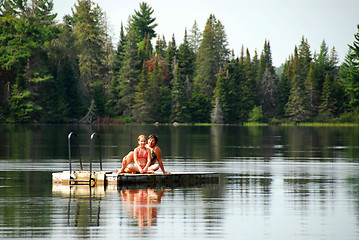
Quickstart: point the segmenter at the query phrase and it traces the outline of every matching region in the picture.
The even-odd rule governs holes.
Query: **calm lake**
[[[112,125],[108,126],[72,125],[0,125],[0,238],[35,238],[58,239],[70,238],[133,239],[203,239],[288,240],[292,239],[359,240],[359,127],[294,127],[196,126],[158,126],[146,125],[136,126]],[[154,133],[158,135],[165,169],[172,172],[220,172],[220,183],[211,185],[167,188],[131,188],[74,186],[52,186],[51,173],[69,169],[67,137],[71,131],[77,132],[84,168],[89,169],[90,136],[94,131],[100,136],[103,170],[112,171],[121,166],[120,159],[137,145],[137,135],[142,134],[148,135]],[[93,169],[98,170],[98,148],[95,147]],[[79,169],[77,154],[73,146],[73,168]]]

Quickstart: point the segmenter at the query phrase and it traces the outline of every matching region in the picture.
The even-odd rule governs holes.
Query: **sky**
[[[160,37],[164,36],[167,43],[175,36],[177,48],[183,41],[185,29],[190,31],[196,21],[200,30],[203,31],[206,22],[210,14],[214,14],[217,20],[221,21],[225,29],[230,50],[233,50],[236,56],[240,55],[242,46],[249,51],[252,58],[256,50],[259,56],[263,49],[266,40],[270,42],[273,65],[278,67],[287,60],[294,51],[295,46],[299,46],[303,36],[308,41],[312,54],[319,53],[323,39],[330,51],[334,46],[342,63],[348,51],[348,44],[352,46],[354,39],[354,34],[358,33],[359,15],[359,0],[182,0],[178,1],[166,0],[91,0],[99,5],[107,17],[114,43],[117,44],[121,24],[127,25],[129,16],[134,14],[135,10],[139,10],[139,4],[144,1],[151,6],[154,11],[153,15],[158,25],[155,30]],[[62,23],[62,17],[66,14],[70,14],[77,0],[54,0],[54,13],[58,14],[57,20]]]

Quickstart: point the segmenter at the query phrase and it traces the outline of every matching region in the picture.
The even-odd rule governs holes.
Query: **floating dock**
[[[99,134],[93,133],[90,138],[90,148],[89,171],[82,170],[83,168],[79,146],[78,141],[78,135],[71,131],[68,135],[69,171],[58,172],[52,174],[52,179],[53,185],[70,185],[87,185],[92,187],[97,186],[115,186],[120,187],[132,185],[132,186],[137,185],[149,187],[152,186],[184,186],[217,183],[219,182],[219,173],[203,172],[173,172],[169,174],[162,174],[158,173],[150,174],[136,174],[109,172],[102,170],[102,163],[100,141]],[[71,142],[72,137],[75,137],[79,160],[80,170],[72,171]],[[97,139],[98,144],[99,160],[99,171],[94,171],[92,167],[93,148],[94,142]]]
[[[98,186],[117,185],[118,187],[131,185],[152,186],[183,186],[212,183],[219,183],[219,174],[210,172],[175,172],[168,174],[162,174],[158,173],[150,174],[136,174],[124,173],[118,174],[118,173],[102,171],[96,172],[82,171],[65,171],[52,174],[52,180],[53,184],[70,185],[83,185]]]

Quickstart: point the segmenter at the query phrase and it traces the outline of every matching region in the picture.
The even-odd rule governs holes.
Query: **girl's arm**
[[[166,172],[164,168],[162,160],[161,151],[159,147],[157,146],[155,146],[154,151],[156,155],[158,163],[163,173],[169,173],[171,172]]]
[[[148,154],[147,155],[147,162],[145,168],[143,169],[147,172],[149,165],[150,167],[151,161],[151,152],[147,147],[146,149]]]

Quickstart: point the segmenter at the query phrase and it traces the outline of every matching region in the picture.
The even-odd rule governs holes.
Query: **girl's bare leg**
[[[122,163],[122,168],[120,169],[116,169],[116,172],[121,173],[127,172],[127,169],[125,172],[126,167],[133,161],[133,151],[131,152],[124,157]]]

